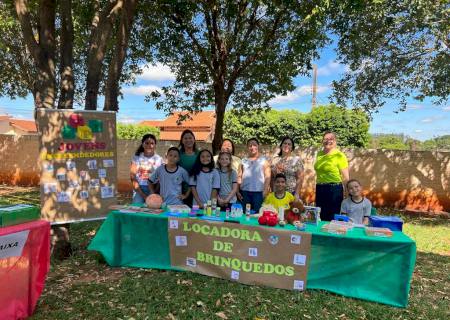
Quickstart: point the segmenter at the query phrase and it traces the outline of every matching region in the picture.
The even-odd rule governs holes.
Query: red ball
[[[276,215],[273,215],[267,219],[267,225],[272,226],[273,226],[277,225],[278,221],[278,219]]]
[[[258,218],[258,223],[261,225],[266,225],[267,223],[267,216],[263,216],[265,215],[261,216]]]

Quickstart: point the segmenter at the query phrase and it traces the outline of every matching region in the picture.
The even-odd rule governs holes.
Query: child
[[[167,206],[168,205],[179,205],[183,204],[183,200],[189,196],[190,192],[182,193],[182,182],[189,182],[189,175],[186,170],[177,165],[180,157],[180,152],[175,146],[168,149],[166,157],[166,164],[159,167],[156,170],[150,177],[150,188],[153,194],[155,188],[154,184],[159,182],[160,186],[160,194]]]
[[[193,205],[197,205],[202,209],[207,201],[217,197],[217,192],[220,188],[220,178],[219,174],[214,165],[212,153],[208,150],[204,149],[198,155],[194,164],[191,174],[190,180],[190,184],[193,195]]]
[[[271,205],[278,210],[278,208],[289,209],[290,205],[288,205],[296,199],[291,193],[286,191],[286,177],[283,173],[279,173],[275,176],[274,183],[274,192],[269,193],[269,195],[264,199],[263,205]]]
[[[237,199],[236,197],[236,193],[238,189],[237,180],[237,172],[232,169],[232,155],[228,152],[224,151],[219,153],[217,164],[218,169],[220,178],[220,189],[218,197],[218,203],[222,210],[223,211],[231,207],[231,204],[235,203]]]
[[[341,206],[341,213],[347,215],[351,220],[353,222],[357,224],[368,224],[368,218],[371,213],[371,202],[362,195],[362,187],[359,181],[355,179],[352,179],[347,182],[347,188],[349,195],[349,197],[343,200]]]
[[[133,156],[130,168],[130,177],[132,182],[133,192],[133,198],[132,203],[137,203],[141,204],[145,202],[145,198],[150,194],[150,188],[148,185],[148,180],[151,175],[162,163],[162,157],[155,153],[156,145],[156,137],[152,134],[144,134],[141,140],[141,144]]]

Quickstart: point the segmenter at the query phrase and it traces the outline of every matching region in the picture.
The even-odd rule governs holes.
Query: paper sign
[[[231,279],[236,280],[240,279],[239,278],[239,271],[232,270],[231,273]]]
[[[98,170],[98,177],[101,178],[106,178],[106,169],[102,169],[104,168]]]
[[[109,186],[103,186],[105,187],[101,187],[101,198],[110,198],[114,196],[114,194],[113,187]]]
[[[45,183],[44,186],[44,193],[46,194],[53,193],[57,192],[57,184],[55,183]]]
[[[196,267],[196,259],[191,257],[187,257],[186,260],[186,265],[190,267]]]
[[[100,187],[100,183],[99,179],[91,179],[89,182],[89,188],[96,188]]]
[[[300,244],[301,242],[301,236],[299,235],[291,235],[291,243],[294,244]]]
[[[74,170],[76,167],[76,163],[73,161],[70,160],[66,162],[67,171],[68,170]]]
[[[58,192],[57,195],[57,202],[62,202],[62,203],[66,202],[70,202],[70,194],[68,192],[64,191],[62,192]]]
[[[295,290],[299,290],[303,291],[304,289],[304,281],[298,280],[294,280],[294,282],[293,289]]]
[[[97,160],[88,160],[87,163],[88,168],[91,170],[96,170],[97,168]]]
[[[79,172],[79,175],[82,180],[82,181],[86,181],[89,180],[89,176],[88,171],[83,170]]]
[[[178,229],[178,221],[176,220],[169,220],[169,228],[174,229]]]
[[[79,194],[81,199],[87,199],[89,198],[89,194],[88,191],[84,190],[81,190]]]
[[[114,167],[114,160],[110,159],[104,159],[103,162],[103,167],[108,168],[110,167]]]
[[[0,236],[0,259],[3,259],[11,257],[18,257],[22,255],[23,248],[28,238],[29,230],[23,231],[6,235]]]
[[[256,257],[258,254],[258,249],[256,248],[249,248],[249,256],[254,257]]]
[[[60,181],[65,181],[66,179],[66,174],[62,173],[60,173],[56,175],[57,180]]]
[[[298,254],[294,254],[294,257],[293,262],[295,265],[299,265],[304,266],[306,263],[306,256],[304,255]]]
[[[187,246],[187,237],[185,236],[176,236],[175,241],[176,239],[176,246]]]

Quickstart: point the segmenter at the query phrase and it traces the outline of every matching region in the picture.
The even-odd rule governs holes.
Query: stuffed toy
[[[148,196],[145,201],[148,207],[148,208],[155,209],[159,209],[161,206],[163,202],[163,200],[161,196],[157,194],[152,194]]]
[[[258,223],[261,225],[275,226],[278,222],[278,218],[276,213],[272,211],[264,211],[262,215],[258,219]]]
[[[285,210],[285,214],[284,217],[287,222],[287,223],[294,224],[295,221],[302,221],[302,214],[305,210],[304,206],[301,200],[295,200],[289,204],[290,208]]]

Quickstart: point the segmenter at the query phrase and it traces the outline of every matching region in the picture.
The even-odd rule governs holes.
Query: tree
[[[157,100],[156,107],[170,113],[179,109],[194,112],[213,106],[216,113],[216,121],[213,145],[213,150],[218,150],[222,141],[224,114],[229,106],[246,110],[268,106],[266,102],[278,94],[284,94],[295,89],[292,80],[296,75],[306,75],[311,68],[311,60],[318,57],[317,51],[328,41],[325,30],[326,6],[327,1],[316,0],[312,1],[213,1],[158,1],[153,17],[147,19],[143,29],[150,28],[157,22],[159,26],[150,40],[156,44],[156,59],[169,66],[176,75],[176,79],[173,85],[163,87],[161,91],[155,91],[147,98]]]
[[[233,110],[227,112],[225,118],[225,136],[237,143],[245,144],[248,139],[252,137],[256,137],[264,144],[277,145],[283,136],[289,136],[293,138],[296,144],[298,144],[302,147],[317,146],[321,144],[323,133],[327,131],[332,131],[337,133],[339,145],[350,147],[366,147],[369,139],[368,128],[369,130],[369,122],[365,113],[359,110],[350,110],[332,105],[315,107],[310,113],[305,114],[294,110],[286,110],[280,111],[274,110],[258,112],[254,111],[244,113]]]
[[[410,150],[410,146],[407,142],[408,138],[401,134],[375,134],[370,137],[369,148],[377,149],[398,150]]]
[[[140,67],[142,60],[151,57],[141,46],[139,38],[131,36],[133,22],[143,18],[141,13],[146,14],[152,5],[142,5],[142,10],[136,10],[137,0],[58,1],[52,0],[42,0],[36,1],[16,0],[12,2],[0,3],[0,29],[2,36],[0,43],[0,96],[6,95],[12,98],[25,96],[29,93],[33,94],[36,107],[57,108],[72,108],[75,101],[91,110],[97,109],[98,94],[107,93],[104,109],[117,111],[121,83],[133,82],[135,74],[141,72]],[[107,70],[108,77],[103,77]],[[129,45],[134,49],[128,51]]]
[[[449,35],[450,31],[448,1],[420,0],[391,0],[389,1],[335,1],[331,10],[330,27],[337,36],[338,58],[340,62],[346,64],[349,70],[342,79],[334,82],[334,99],[338,104],[364,107],[367,112],[372,112],[383,105],[387,98],[398,102],[401,110],[405,110],[409,97],[420,101],[430,96],[435,103],[443,103],[448,100],[450,89],[449,83],[450,73]]]
[[[117,136],[119,139],[134,140],[140,140],[144,134],[148,134],[149,133],[154,135],[158,138],[160,134],[160,132],[158,128],[153,127],[145,125],[140,125],[128,124],[118,123],[117,128]]]

